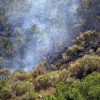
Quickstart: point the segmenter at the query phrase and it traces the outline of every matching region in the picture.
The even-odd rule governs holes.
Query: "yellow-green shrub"
[[[88,74],[90,74],[95,71],[100,72],[100,57],[95,55],[85,55],[85,56],[79,59],[72,63],[70,67],[69,66],[69,70],[72,74],[72,76],[73,76],[80,79],[87,75]]]
[[[36,93],[34,92],[29,92],[31,93],[27,93],[20,98],[20,100],[36,100]]]
[[[54,87],[57,82],[57,81],[56,77],[52,76],[52,77],[48,75],[44,75],[46,76],[43,76],[36,80],[35,81],[34,83],[35,89],[36,90],[38,91],[42,89],[46,89],[50,87]]]
[[[40,75],[46,74],[45,73],[46,71],[44,67],[44,63],[45,62],[41,63],[37,66],[37,68],[32,70],[31,75],[33,79]]]
[[[25,81],[29,79],[29,73],[28,73],[23,70],[18,70],[14,72],[11,74],[11,77],[16,80]]]
[[[30,92],[34,90],[34,86],[29,82],[25,82],[20,81],[12,83],[11,87],[13,92],[17,95],[15,96],[20,96],[26,93],[26,92]]]
[[[100,55],[100,48],[99,48],[96,50],[96,53],[99,57]]]
[[[14,96],[14,95],[11,89],[7,87],[4,87],[1,93],[0,94],[0,100],[2,99],[3,100],[7,100]]]

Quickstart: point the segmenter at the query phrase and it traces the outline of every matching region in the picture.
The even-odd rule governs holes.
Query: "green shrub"
[[[68,70],[63,71],[60,75],[59,80],[61,82],[63,82],[67,84],[75,84],[79,81],[76,79],[71,77],[71,72]]]
[[[34,92],[29,92],[31,93],[27,93],[23,96],[22,96],[20,100],[36,100],[36,93]]]
[[[63,100],[61,99],[59,97],[59,99],[57,99],[54,95],[46,95],[48,96],[44,96],[43,99],[43,100],[59,100]]]
[[[35,81],[34,83],[35,89],[36,90],[38,91],[42,89],[46,89],[50,87],[54,87],[57,82],[57,79],[54,77],[53,76],[51,77],[48,75],[44,75],[46,76],[43,76],[36,80]]]
[[[49,95],[44,97],[43,100],[100,100],[100,73],[95,73],[97,72],[93,73],[88,76],[84,79],[76,84],[70,85],[72,84],[67,85],[69,84],[62,83],[58,83],[56,87],[56,91],[53,95]]]
[[[8,79],[4,79],[0,80],[0,94],[2,90],[6,85],[8,81]]]
[[[100,55],[100,48],[99,48],[96,50],[96,53],[99,57]]]
[[[85,55],[85,56],[77,60],[73,63],[72,63],[70,68],[69,66],[69,71],[71,72],[73,77],[81,79],[85,76],[89,74],[90,74],[95,71],[100,72],[100,57],[95,55]]]
[[[25,82],[19,81],[18,82],[14,82],[11,87],[13,92],[17,95],[15,96],[20,96],[26,93],[26,92],[30,92],[34,90],[34,89],[33,85],[29,82]]]
[[[100,82],[99,85],[98,85],[91,87],[89,92],[88,93],[89,96],[87,97],[91,100],[99,100],[100,98]]]
[[[73,43],[77,45],[79,45],[83,47],[89,47],[94,46],[98,46],[100,35],[100,33],[99,33],[95,31],[88,31],[86,32],[80,33],[80,35],[73,40]]]
[[[25,81],[27,81],[29,78],[29,73],[28,73],[23,70],[18,70],[14,72],[11,74],[11,77],[16,80]]]
[[[79,84],[74,88],[77,88],[81,95],[83,95],[86,100],[100,100],[100,73],[93,73],[91,74],[84,79],[80,84]]]
[[[89,0],[82,0],[82,4],[85,9],[87,9],[89,6]]]
[[[66,78],[67,80],[68,76],[69,78],[71,73],[67,70],[64,70],[66,71],[62,71],[64,72],[60,74],[60,79],[62,82],[66,82]]]
[[[56,93],[55,91],[54,95],[48,95],[43,98],[43,100],[85,100],[83,99],[82,98],[79,92],[75,89],[70,86],[72,85],[68,85],[63,83],[58,83],[56,87]]]
[[[10,74],[10,70],[7,68],[3,68],[0,70],[0,74],[1,74],[5,73]]]
[[[10,87],[10,86],[9,82],[11,81],[6,78],[5,78],[1,80],[0,81],[0,100],[7,100],[13,96],[14,95]]]
[[[9,78],[10,74],[10,70],[7,68],[4,68],[0,69],[0,79],[7,78]]]
[[[14,96],[14,95],[11,89],[7,87],[4,87],[1,93],[0,94],[0,99],[5,100],[7,100]]]
[[[37,68],[32,70],[31,75],[33,79],[40,75],[46,74],[45,73],[46,71],[44,67],[45,66],[45,62],[42,63],[42,61],[37,67]]]

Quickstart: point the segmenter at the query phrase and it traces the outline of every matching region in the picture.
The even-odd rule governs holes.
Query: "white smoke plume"
[[[79,5],[79,0],[3,0],[6,2],[4,5],[7,8],[5,12],[5,16],[7,17],[8,23],[10,23],[17,26],[16,30],[18,31],[21,37],[19,37],[19,40],[16,40],[16,38],[13,42],[14,50],[18,52],[16,56],[14,57],[12,61],[8,60],[8,66],[13,66],[14,69],[16,69],[20,67],[24,67],[24,68],[29,70],[30,69],[38,63],[40,62],[43,57],[50,53],[52,53],[60,51],[60,48],[58,48],[62,45],[67,46],[71,37],[70,33],[73,33],[73,31],[71,28],[71,26],[79,22],[78,21],[77,13],[76,11]],[[32,28],[35,24],[36,30],[28,34],[28,30]],[[22,53],[19,53],[19,50],[20,48]],[[9,1],[11,2],[9,3],[7,3]]]

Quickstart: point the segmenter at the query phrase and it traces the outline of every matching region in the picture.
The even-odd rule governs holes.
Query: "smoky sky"
[[[73,29],[72,26],[80,21],[77,15],[77,9],[79,5],[79,0],[4,0],[0,0],[0,4],[5,8],[5,16],[7,19],[8,23],[12,24],[12,26],[15,26],[16,24],[16,29],[19,33],[19,40],[15,38],[12,39],[13,47],[16,52],[17,50],[16,56],[14,56],[11,60],[5,59],[5,66],[12,66],[12,69],[16,69],[22,67],[23,67],[27,70],[31,69],[33,67],[37,64],[46,56],[50,53],[53,53],[58,52],[61,50],[60,48],[62,45],[67,46],[71,40],[71,34],[73,33]],[[35,30],[32,32],[27,31],[33,27],[34,26],[35,26]]]

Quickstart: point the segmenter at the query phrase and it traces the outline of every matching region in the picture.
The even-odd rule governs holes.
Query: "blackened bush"
[[[83,52],[84,49],[83,47],[75,44],[70,47],[69,47],[66,53],[63,53],[62,57],[63,56],[63,59],[67,61],[73,60],[77,58],[80,57],[80,55],[79,54],[81,54]],[[82,55],[81,56],[82,56]]]

